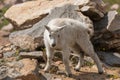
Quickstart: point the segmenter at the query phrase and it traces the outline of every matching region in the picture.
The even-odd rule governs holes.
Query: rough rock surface
[[[43,45],[43,34],[45,27],[44,29],[44,25],[45,25],[52,19],[60,17],[69,18],[75,19],[83,22],[87,25],[89,26],[93,26],[92,23],[92,21],[87,17],[86,17],[79,12],[76,11],[78,8],[79,7],[71,4],[66,4],[64,5],[59,5],[59,7],[56,7],[50,11],[49,15],[44,18],[36,24],[31,28],[25,30],[14,32],[11,34],[9,38],[12,43],[17,46],[21,47],[22,49],[26,49],[33,50],[38,47]]]
[[[110,66],[115,67],[120,67],[120,54],[115,52],[97,52],[99,57],[103,63],[104,63]]]
[[[1,30],[9,32],[12,32],[14,29],[12,25],[13,24],[9,24],[7,25],[2,27]]]
[[[80,9],[80,10],[84,15],[89,16],[90,19],[95,20],[99,20],[104,17],[105,12],[106,14],[105,6],[104,2],[101,0],[77,0],[75,4],[78,5],[79,5]]]
[[[120,30],[118,29],[120,29],[119,25],[120,25],[119,21],[120,19],[120,14],[119,16],[118,12],[114,11],[109,11],[105,16],[105,17],[98,21],[93,21],[95,29],[95,31],[100,31],[104,29],[106,29],[110,31]]]
[[[101,0],[92,0],[94,1],[88,0],[39,0],[35,1],[31,1],[20,4],[15,5],[13,6],[9,9],[7,11],[4,16],[14,25],[15,29],[23,29],[31,27],[36,23],[42,19],[49,14],[49,12],[52,8],[57,6],[61,4],[71,3],[72,4],[80,6],[80,11],[84,13],[86,15],[95,20],[97,19],[97,20],[103,17],[104,17],[105,12],[104,7],[105,7],[103,1]],[[47,7],[46,5],[47,3]],[[77,10],[79,10],[78,8]],[[19,13],[19,17],[18,15]],[[15,12],[17,13],[14,13]]]
[[[94,45],[96,50],[99,51],[99,50],[106,51],[119,52],[120,54],[120,25],[119,27],[120,23],[119,20],[120,22],[120,15],[118,15],[116,11],[109,11],[105,16],[104,18],[99,21],[95,21],[93,22],[94,24],[95,30],[95,34],[92,42],[93,42]]]
[[[33,59],[31,60],[27,58],[25,59],[24,59],[17,61],[9,62],[4,65],[6,66],[1,65],[3,66],[0,66],[0,79],[7,80],[7,79],[10,80],[40,80],[40,74],[38,72],[37,61]]]
[[[29,58],[36,59],[40,59],[40,61],[46,61],[46,55],[41,51],[34,51],[32,52],[20,52],[19,55],[21,58]]]
[[[42,19],[46,16],[48,15],[50,9],[56,6],[61,3],[69,3],[69,2],[71,3],[75,0],[66,0],[68,1],[62,0],[38,0],[36,1],[30,1],[20,4],[15,5],[13,6],[8,10],[7,11],[5,14],[5,17],[13,24],[16,29],[23,29],[31,27],[36,23]],[[47,7],[46,5],[47,3]],[[18,15],[19,13],[19,17]]]

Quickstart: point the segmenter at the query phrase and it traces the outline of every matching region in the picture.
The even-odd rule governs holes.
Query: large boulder
[[[95,30],[95,34],[92,42],[93,42],[94,45],[96,50],[99,51],[106,51],[119,52],[120,54],[120,21],[119,23],[120,19],[120,15],[116,13],[118,12],[114,11],[109,11],[105,16],[104,18],[98,21],[94,21],[93,23],[94,23]]]
[[[30,1],[20,4],[15,5],[8,9],[4,16],[13,24],[16,29],[23,29],[31,27],[36,23],[38,22],[48,15],[50,10],[54,7],[55,7],[61,4],[72,3],[70,4],[78,5],[80,9],[76,9],[79,11],[79,10],[84,13],[84,14],[88,16],[92,19],[94,20],[98,19],[97,20],[103,17],[104,17],[105,12],[104,8],[104,4],[102,0],[92,0],[94,1],[88,0],[39,0],[35,1]],[[46,5],[47,3],[47,7]]]
[[[62,0],[38,0],[34,1],[30,1],[20,4],[15,5],[8,9],[4,16],[13,24],[16,29],[23,29],[31,27],[36,23],[42,19],[46,16],[47,16],[51,8],[52,8],[58,5],[58,4],[65,3],[69,3],[69,2],[71,3],[75,0],[66,0],[68,1]]]
[[[34,50],[38,47],[42,46],[43,44],[43,34],[45,27],[43,26],[47,25],[47,23],[52,19],[57,18],[61,17],[60,18],[64,17],[65,18],[70,18],[78,20],[85,23],[85,24],[89,26],[93,26],[92,22],[89,18],[84,16],[81,12],[79,12],[75,11],[79,9],[79,7],[68,3],[69,4],[58,5],[60,6],[56,7],[49,11],[49,15],[48,15],[40,21],[37,23],[31,28],[25,30],[17,31],[12,33],[9,38],[11,42],[15,45],[20,47],[21,48],[27,50],[25,49]]]

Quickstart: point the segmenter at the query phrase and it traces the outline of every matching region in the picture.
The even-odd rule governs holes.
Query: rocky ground
[[[39,49],[39,48],[34,51],[24,50],[19,47],[14,46],[9,40],[9,36],[14,30],[13,26],[7,22],[6,23],[6,19],[3,17],[3,13],[4,15],[6,9],[5,6],[7,7],[19,3],[26,1],[30,1],[28,0],[1,0],[0,3],[0,24],[3,23],[0,26],[0,80],[120,80],[120,67],[111,67],[103,63],[103,66],[105,73],[101,75],[97,73],[97,68],[92,59],[88,57],[85,57],[85,60],[84,65],[79,72],[74,71],[74,67],[77,61],[77,58],[73,56],[72,55],[70,59],[71,61],[71,67],[70,65],[73,75],[70,77],[66,77],[65,73],[64,72],[64,66],[62,62],[61,55],[56,54],[53,60],[52,68],[50,69],[49,73],[45,73],[43,70],[43,69],[45,66],[46,62],[45,49],[43,48]],[[119,2],[118,4],[114,4],[111,8],[113,10],[117,10],[117,8],[119,12]],[[120,58],[119,54],[117,57],[119,57]],[[49,0],[47,1],[51,1],[53,0]],[[43,15],[41,16],[45,16],[47,15]],[[61,1],[62,3],[62,0],[58,0]],[[39,5],[38,3],[37,7]],[[32,10],[31,7],[30,10]],[[113,65],[116,66],[116,64]],[[37,9],[32,9],[35,10]],[[37,19],[36,22],[38,21]],[[23,44],[22,46],[24,47]],[[42,1],[44,2],[44,0]],[[44,3],[42,4],[44,5]],[[3,9],[4,7],[5,9]],[[39,13],[38,15],[40,15]],[[40,19],[39,17],[38,19]],[[19,43],[18,45],[20,45]],[[57,2],[56,3],[57,5]],[[29,6],[28,7],[29,9]],[[84,11],[84,8],[83,9]],[[19,23],[19,20],[18,21]],[[26,27],[26,24],[25,25]],[[28,37],[29,39],[29,36]],[[14,43],[14,40],[13,41]]]
[[[45,59],[39,57],[42,55],[37,55],[37,53],[30,58],[28,55],[26,56],[24,55],[20,56],[22,57],[18,56],[19,51],[20,50],[14,47],[10,47],[13,45],[9,43],[8,37],[0,36],[1,42],[0,47],[3,47],[3,49],[0,49],[4,51],[3,56],[4,54],[3,58],[0,58],[0,78],[2,78],[2,80],[14,80],[10,78],[16,78],[16,80],[20,79],[21,80],[39,80],[40,77],[40,80],[120,80],[120,68],[115,68],[107,66],[103,66],[105,73],[101,75],[97,73],[97,68],[93,61],[91,59],[87,58],[85,58],[85,65],[82,67],[80,72],[78,72],[74,71],[74,67],[76,62],[76,58],[71,59],[71,67],[70,65],[73,74],[70,78],[65,76],[64,70],[64,66],[60,57],[56,56],[54,59],[53,67],[51,69],[49,73],[45,73],[43,70],[43,69],[45,65]],[[6,34],[2,32],[1,32],[1,34]],[[37,52],[42,54],[42,52],[38,52],[40,51]],[[33,70],[34,72],[34,73],[32,72]],[[29,53],[31,52],[26,52]],[[35,53],[34,51],[33,53]],[[29,58],[27,58],[28,56]],[[8,76],[10,77],[7,77]]]

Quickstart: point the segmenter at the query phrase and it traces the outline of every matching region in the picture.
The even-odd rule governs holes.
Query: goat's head
[[[56,27],[53,29],[52,30],[49,26],[45,26],[46,30],[47,29],[49,33],[49,43],[51,47],[55,47],[57,44],[58,42],[59,44],[60,36],[61,36],[60,32],[63,28],[64,29],[65,26],[57,27]]]

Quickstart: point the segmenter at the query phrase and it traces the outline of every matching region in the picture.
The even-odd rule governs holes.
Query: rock
[[[4,0],[4,5],[7,6],[11,6],[18,3],[22,3],[24,1],[20,0]]]
[[[52,80],[53,74],[47,73],[41,74],[45,77],[44,78],[43,80]]]
[[[8,67],[4,66],[0,66],[0,80],[5,79],[3,78],[7,77],[7,72],[8,74],[7,70],[8,72]]]
[[[93,65],[92,68],[93,69],[97,71],[98,70],[96,65]]]
[[[23,29],[31,27],[36,23],[38,22],[49,14],[50,9],[61,3],[64,3],[73,2],[73,0],[66,0],[68,1],[60,0],[51,0],[53,1],[45,0],[38,0],[34,1],[30,1],[20,4],[15,5],[8,9],[5,14],[4,16],[12,23],[16,30],[17,29]],[[47,3],[47,7],[46,5]],[[19,13],[19,17],[18,15]],[[17,13],[14,13],[15,12]]]
[[[8,37],[10,33],[11,32],[1,31],[3,30],[0,31],[1,35],[0,36],[3,37]]]
[[[0,58],[3,58],[3,54],[1,52],[0,54]]]
[[[106,14],[105,6],[104,2],[101,0],[91,0],[93,1],[89,0],[77,0],[75,4],[78,5],[79,5],[80,9],[80,10],[84,15],[89,16],[90,19],[95,20],[99,20],[104,17],[105,12]]]
[[[43,52],[41,51],[35,51],[31,52],[20,52],[19,55],[20,57],[27,58],[32,58],[43,59],[44,61],[45,57],[45,56]]]
[[[4,6],[4,5],[1,1],[0,4],[0,11]]]
[[[120,21],[120,17],[116,11],[109,11],[105,16],[105,17],[98,21],[94,21],[93,24],[94,22],[95,31],[99,31],[97,30],[101,31],[102,29],[106,29],[110,31],[120,30],[118,29],[120,29],[119,24],[120,26],[119,19]]]
[[[4,47],[6,48],[3,48],[3,52],[13,51],[12,50],[12,48],[8,47]]]
[[[118,5],[120,4],[114,4],[109,8],[112,10],[118,10],[120,6]]]
[[[99,51],[109,51],[116,52],[120,52],[120,45],[119,47],[120,43],[120,28],[119,24],[120,26],[119,20],[120,22],[120,15],[118,15],[116,11],[109,11],[105,16],[104,18],[99,21],[95,21],[93,22],[94,24],[95,30],[95,34],[93,38],[92,37],[92,41],[94,45],[96,50]]]
[[[109,21],[107,28],[107,30],[111,31],[112,32],[113,32],[117,30],[117,31],[120,30],[120,21],[119,23],[120,19],[120,15],[115,11],[112,11],[108,13],[108,17]]]
[[[11,57],[15,55],[15,52],[5,52],[7,53],[3,53],[3,57],[6,58],[7,58]]]
[[[92,26],[93,26],[92,23],[92,22],[89,18],[84,16],[83,14],[82,16],[82,13],[76,11],[78,8],[79,7],[71,4],[66,4],[64,5],[60,5],[57,7],[56,7],[50,11],[49,15],[44,18],[33,26],[34,27],[25,30],[14,32],[9,36],[10,42],[17,46],[18,46],[23,49],[34,50],[36,48],[44,45],[43,42],[43,34],[45,27],[44,29],[44,25],[48,25],[47,24],[51,19],[60,17],[69,18],[75,19],[83,22],[87,25]]]
[[[94,60],[90,57],[86,56],[85,55],[84,60],[91,63],[92,64],[94,64]]]
[[[10,42],[7,36],[10,34],[0,30],[0,46],[3,46],[9,43],[10,43]],[[6,36],[6,37],[5,38],[5,36]]]
[[[23,49],[24,50],[28,50],[32,51],[36,49],[38,47],[38,43],[34,41],[36,41],[36,37],[37,36],[33,37],[29,35],[26,35],[22,33],[21,32],[21,31],[17,32],[13,32],[10,36],[10,39],[11,43],[15,44],[14,45],[19,47]],[[39,43],[40,41],[40,45],[44,45],[43,44],[41,37]],[[26,30],[25,32],[27,33]],[[23,34],[23,35],[22,36],[22,34]],[[39,38],[39,37],[38,36],[38,38]]]
[[[115,67],[120,67],[120,53],[112,52],[97,52],[98,55],[102,62],[110,66]]]
[[[9,69],[8,70],[7,76],[13,79],[14,80],[14,79],[17,80],[42,80],[40,78],[40,74],[38,72],[37,63],[38,62],[34,59],[31,60],[27,58],[25,59],[19,60],[17,63],[16,61],[7,63],[5,64],[7,65]]]
[[[9,32],[12,32],[14,30],[12,24],[9,24],[1,28],[1,30]]]
[[[40,80],[37,66],[37,61],[33,59],[32,60],[28,59],[24,59],[19,61],[19,62],[23,63],[24,66],[18,71],[21,73],[21,76],[17,77],[16,79],[29,80]]]

